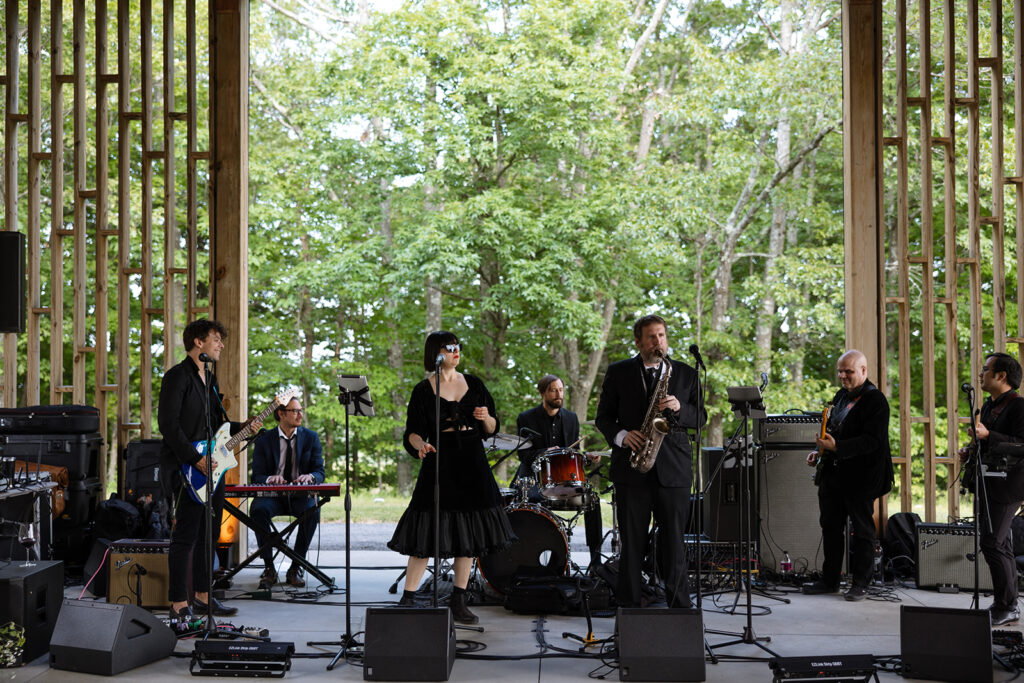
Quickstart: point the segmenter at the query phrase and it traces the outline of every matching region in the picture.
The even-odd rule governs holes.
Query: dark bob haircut
[[[667,332],[667,326],[663,318],[654,314],[650,314],[642,317],[635,322],[633,328],[633,332],[635,340],[639,341],[643,330],[648,326],[654,324],[659,324],[666,328]]]
[[[1022,369],[1020,363],[1012,356],[1008,354],[1000,352],[987,354],[986,360],[993,359],[993,363],[990,366],[990,371],[994,374],[1000,372],[1006,372],[1006,382],[1010,385],[1011,389],[1016,390],[1020,387],[1022,379]]]
[[[548,374],[539,379],[537,386],[538,390],[541,394],[545,393],[552,383],[556,381],[563,382],[558,376],[552,374]]]
[[[436,331],[429,334],[426,339],[424,354],[424,367],[427,372],[434,372],[436,365],[436,359],[442,348],[448,344],[460,344],[458,337],[453,333],[445,331]]]
[[[226,329],[219,321],[204,319],[198,319],[188,324],[185,328],[183,334],[183,342],[187,353],[192,350],[196,340],[201,342],[206,340],[211,331],[217,332],[223,340],[229,335]]]

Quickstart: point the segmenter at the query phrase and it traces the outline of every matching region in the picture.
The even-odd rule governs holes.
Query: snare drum
[[[561,447],[553,447],[547,449],[536,458],[535,469],[539,463],[539,474],[541,495],[549,501],[562,501],[570,507],[582,507],[585,503],[585,494],[590,487],[586,477],[583,455],[578,451]]]

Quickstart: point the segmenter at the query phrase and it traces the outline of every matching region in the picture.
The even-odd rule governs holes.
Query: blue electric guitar
[[[231,426],[229,422],[224,422],[214,435],[212,449],[212,464],[211,468],[214,490],[220,485],[226,472],[239,464],[236,455],[241,443],[253,433],[252,425],[248,424],[232,437],[230,433]],[[207,477],[197,468],[189,464],[183,464],[182,469],[190,496],[196,503],[205,504],[207,495]],[[299,392],[297,388],[289,388],[280,394],[262,411],[255,416],[255,421],[264,422],[277,407],[287,405]],[[206,457],[207,440],[192,442],[196,450],[202,456]]]

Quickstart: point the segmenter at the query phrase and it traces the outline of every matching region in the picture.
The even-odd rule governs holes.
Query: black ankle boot
[[[478,624],[479,618],[469,610],[466,603],[466,594],[465,589],[454,587],[452,595],[450,605],[454,620],[463,624]]]
[[[398,603],[398,606],[403,607],[415,607],[415,598],[416,592],[408,590],[403,590],[403,594],[401,598]]]

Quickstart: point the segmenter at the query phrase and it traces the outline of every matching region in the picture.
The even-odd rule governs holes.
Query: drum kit
[[[569,542],[573,529],[580,517],[598,504],[598,493],[589,483],[585,463],[607,452],[584,452],[576,449],[574,444],[569,447],[551,447],[537,454],[532,465],[533,477],[518,477],[513,488],[500,488],[507,516],[518,541],[504,550],[478,558],[477,567],[483,579],[498,594],[507,595],[516,576],[558,577],[567,575],[571,565]],[[484,442],[489,452],[500,449],[508,451],[505,458],[517,451],[533,448],[532,442],[525,438],[499,433]],[[554,512],[571,513],[567,517]]]

